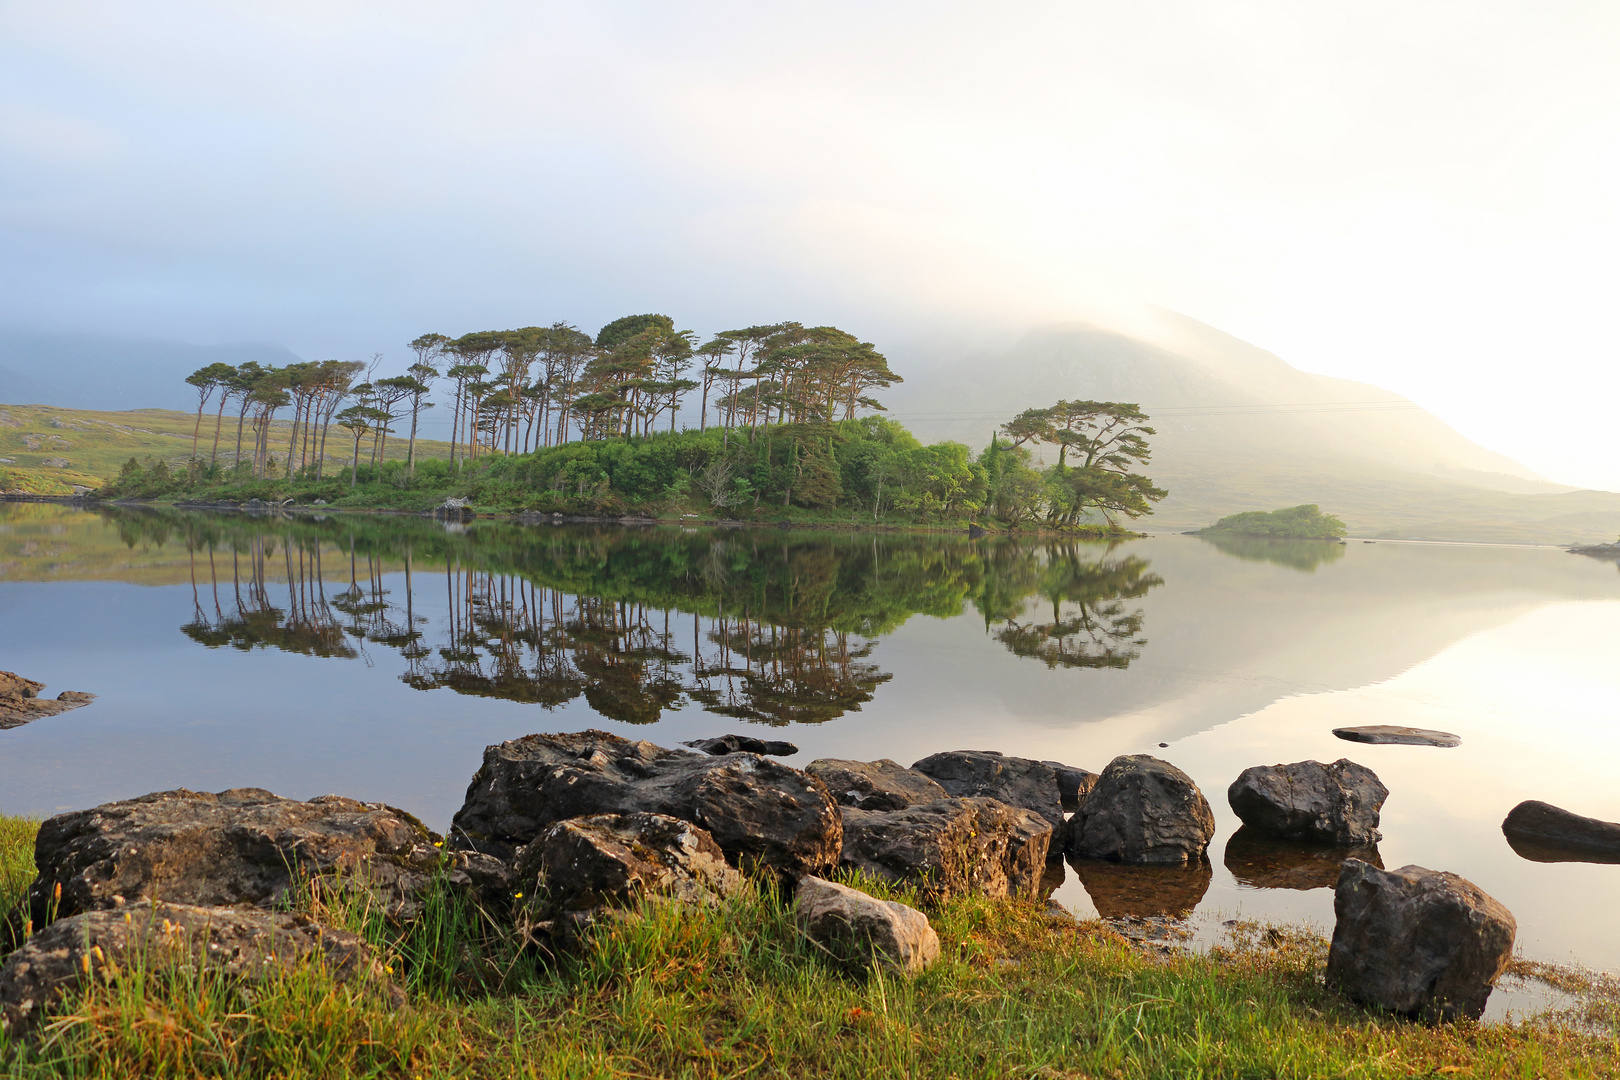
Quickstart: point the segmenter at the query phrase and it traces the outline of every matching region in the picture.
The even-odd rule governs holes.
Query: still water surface
[[[446,827],[487,744],[534,732],[596,727],[662,744],[768,725],[803,748],[793,765],[824,756],[910,762],[942,749],[989,749],[1101,769],[1117,753],[1153,752],[1186,770],[1209,796],[1220,829],[1206,868],[1153,872],[1090,865],[1071,870],[1057,897],[1079,913],[1281,918],[1331,927],[1334,863],[1307,849],[1258,847],[1239,835],[1224,790],[1248,765],[1349,757],[1374,769],[1388,787],[1380,861],[1452,870],[1474,881],[1514,911],[1525,956],[1620,970],[1620,866],[1525,861],[1504,842],[1499,822],[1518,800],[1537,797],[1606,820],[1620,820],[1620,574],[1615,566],[1552,549],[1388,543],[1224,542],[1168,535],[1114,545],[887,534],[440,524],[416,518],[281,519],[0,503],[0,668],[100,697],[89,707],[0,733],[0,813],[45,815],[165,788],[255,786],[299,798],[330,792],[393,803]],[[1335,725],[1408,724],[1459,733],[1458,749],[1364,746],[1334,739]]]

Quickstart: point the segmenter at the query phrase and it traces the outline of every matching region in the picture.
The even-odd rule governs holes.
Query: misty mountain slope
[[[1274,355],[1185,317],[1166,313],[1129,333],[1078,322],[1041,328],[998,350],[979,350],[898,387],[890,396],[892,413],[926,440],[951,438],[982,447],[995,427],[1026,407],[1047,405],[1060,398],[1134,401],[1143,405],[1158,432],[1148,473],[1171,492],[1149,524],[1159,528],[1195,528],[1230,513],[1314,502],[1343,517],[1357,534],[1456,539],[1569,543],[1611,538],[1620,531],[1620,494],[1579,491],[1549,482],[1506,456],[1484,449],[1401,396],[1371,385],[1299,372]],[[891,359],[898,371],[918,369],[899,354]]]
[[[0,404],[44,404],[102,411],[161,408],[184,411],[196,409],[195,393],[183,380],[194,371],[215,361],[235,365],[253,360],[265,365],[284,365],[301,359],[281,345],[258,343],[202,345],[160,340],[0,331]]]

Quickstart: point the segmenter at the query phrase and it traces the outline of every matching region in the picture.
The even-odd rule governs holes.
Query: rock
[[[1544,802],[1531,800],[1522,802],[1511,810],[1502,824],[1502,829],[1512,847],[1523,857],[1541,862],[1579,861],[1601,863],[1620,863],[1620,824],[1584,817]]]
[[[268,504],[264,501],[258,498],[251,498],[241,505],[244,510],[261,510],[267,508]]]
[[[987,797],[1037,812],[1059,829],[1063,827],[1064,817],[1056,774],[1050,766],[1035,760],[1005,756],[993,751],[952,751],[932,755],[914,763],[912,768],[929,776],[941,785],[949,795],[959,797]]]
[[[327,500],[321,498],[317,498],[312,501],[311,505],[318,506],[322,506],[329,505]]]
[[[405,811],[331,795],[301,802],[249,787],[212,794],[180,790],[157,793],[50,818],[40,827],[34,855],[40,873],[29,890],[30,915],[40,928],[56,918],[150,900],[205,906],[245,904],[269,907],[282,903],[297,878],[310,878],[320,889],[368,888],[392,917],[408,921],[420,911],[420,899],[444,861],[438,838]]]
[[[0,671],[0,730],[19,727],[40,718],[54,715],[80,707],[94,700],[95,694],[65,690],[54,700],[39,697],[45,685],[10,672]]]
[[[841,962],[863,967],[875,964],[904,975],[919,973],[940,957],[939,939],[923,912],[893,901],[881,901],[861,891],[809,875],[799,881],[794,903],[795,919],[806,936]]]
[[[842,821],[823,783],[809,774],[755,754],[740,753],[716,757],[671,750],[594,730],[577,733],[529,736],[485,748],[483,764],[471,781],[464,804],[453,819],[453,842],[506,860],[555,822],[606,813],[652,812],[680,818],[710,831],[732,865],[746,870],[761,866],[792,877],[835,867],[842,842]]]
[[[588,912],[605,907],[627,907],[648,894],[666,895],[685,902],[700,902],[735,892],[743,882],[740,874],[726,863],[723,852],[710,834],[689,822],[666,815],[642,812],[619,815],[599,815],[557,822],[521,850],[516,861],[515,880],[517,888],[532,897],[531,907],[547,915]]]
[[[1356,859],[1343,864],[1335,890],[1336,923],[1327,966],[1327,982],[1358,1002],[1429,1020],[1479,1019],[1494,983],[1510,960],[1516,929],[1515,921],[1507,909],[1471,883],[1455,875],[1411,865],[1387,872]]]
[[[1080,805],[1095,786],[1099,778],[1098,774],[1085,769],[1053,761],[1044,761],[1040,763],[1052,769],[1057,780],[1062,811],[1071,813],[1077,811]]]
[[[70,467],[71,460],[54,456],[43,459],[42,463],[43,467],[65,469]]]
[[[1223,860],[1226,867],[1239,884],[1255,888],[1305,890],[1335,887],[1341,867],[1345,859],[1356,858],[1382,869],[1383,865],[1376,845],[1326,846],[1273,838],[1244,825],[1227,840]]]
[[[318,962],[340,983],[366,983],[387,994],[396,1006],[404,1001],[361,936],[322,926],[301,914],[157,903],[134,904],[119,910],[89,912],[59,921],[35,934],[0,966],[0,1023],[12,1037],[24,1036],[63,997],[92,979],[112,984],[138,966],[148,979],[175,968],[196,969],[250,984],[278,975],[308,961]]]
[[[841,866],[863,871],[891,882],[909,884],[932,896],[977,894],[995,898],[1033,898],[1038,894],[1053,833],[1050,823],[1034,812],[987,798],[944,799],[891,811],[869,811],[844,806]]]
[[[704,753],[716,756],[739,752],[747,752],[771,756],[790,756],[798,753],[799,749],[795,744],[783,741],[763,740],[744,735],[730,734],[722,736],[685,742],[681,744],[696,749]]]
[[[1327,766],[1313,760],[1284,765],[1250,767],[1228,787],[1228,803],[1248,828],[1278,838],[1344,845],[1369,844],[1379,840],[1380,809],[1389,793],[1371,769],[1342,758]]]
[[[12,672],[0,671],[0,700],[25,699],[37,698],[40,691],[44,689],[45,684],[25,678]]]
[[[1128,918],[1161,918],[1184,919],[1191,915],[1211,884],[1213,872],[1207,861],[1199,860],[1190,864],[1142,866],[1092,860],[1074,860],[1071,865],[1101,917],[1109,919]]]
[[[1209,804],[1192,780],[1175,766],[1146,754],[1116,757],[1105,769],[1094,789],[1070,822],[1066,835],[1066,854],[1072,858],[1088,858],[1152,864],[1193,862],[1202,858],[1214,833],[1214,820]]]
[[[822,780],[839,804],[868,810],[887,811],[948,798],[946,790],[925,774],[903,767],[889,758],[868,762],[839,759],[817,759],[806,766],[806,771]]]
[[[1461,739],[1457,735],[1441,731],[1394,725],[1369,725],[1354,727],[1334,728],[1332,734],[1347,741],[1375,744],[1424,745],[1438,747],[1455,747],[1460,745]]]

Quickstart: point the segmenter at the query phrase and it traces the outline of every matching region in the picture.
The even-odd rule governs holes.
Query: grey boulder
[[[1040,763],[1052,769],[1058,782],[1061,808],[1066,812],[1075,812],[1097,783],[1099,775],[1088,770],[1054,761],[1043,761]]]
[[[1032,759],[1005,756],[995,751],[949,751],[928,756],[914,763],[912,768],[932,778],[942,786],[949,795],[957,797],[988,797],[1041,814],[1056,828],[1063,828],[1064,816],[1057,775],[1049,765]]]
[[[714,756],[743,752],[772,756],[789,756],[799,753],[797,745],[786,741],[764,740],[744,735],[729,734],[721,736],[684,742],[683,745]]]
[[[641,812],[621,815],[598,815],[555,823],[518,853],[514,877],[517,888],[547,912],[576,912],[608,907],[626,907],[647,895],[667,895],[679,900],[700,902],[737,891],[743,877],[726,863],[723,852],[709,833],[689,822],[665,815]]]
[[[1067,825],[1066,854],[1072,858],[1106,859],[1142,864],[1176,864],[1202,859],[1216,828],[1210,806],[1194,782],[1177,767],[1147,754],[1116,757],[1104,770],[1096,786]]]
[[[732,865],[747,870],[760,867],[790,877],[829,870],[837,864],[842,841],[842,821],[824,783],[809,774],[756,754],[700,755],[591,730],[577,733],[529,736],[488,747],[452,825],[453,843],[507,860],[555,822],[597,814],[660,813],[694,823],[710,833]]]
[[[143,978],[158,978],[177,969],[196,970],[249,985],[283,974],[306,962],[320,964],[337,982],[368,984],[398,1005],[404,999],[362,938],[355,934],[319,925],[303,914],[159,903],[133,904],[118,910],[88,912],[64,919],[37,933],[8,957],[0,971],[0,1023],[12,1037],[25,1036],[61,998],[93,981],[111,985],[139,967]]]
[[[794,901],[794,918],[803,933],[838,962],[853,966],[877,965],[901,974],[918,974],[940,956],[939,938],[922,912],[901,903],[879,900],[862,891],[811,876],[800,879]]]
[[[1284,839],[1344,845],[1368,844],[1379,840],[1380,810],[1389,793],[1372,770],[1343,758],[1327,765],[1311,760],[1282,765],[1250,767],[1228,787],[1229,805],[1246,826],[1260,833]]]
[[[34,857],[39,873],[29,892],[30,915],[38,928],[57,918],[149,900],[204,906],[244,904],[271,907],[281,903],[295,883],[306,879],[320,889],[367,888],[391,916],[407,921],[419,913],[422,896],[446,861],[436,836],[410,814],[391,807],[329,795],[303,801],[282,798],[260,789],[244,788],[209,794],[182,790],[155,793],[49,818],[39,829]]]
[[[889,758],[870,762],[838,759],[817,759],[806,766],[806,771],[822,780],[838,803],[866,810],[888,811],[947,798],[950,794],[934,780],[923,773],[901,766]]]
[[[1327,981],[1355,1001],[1434,1022],[1481,1016],[1494,984],[1511,957],[1517,924],[1509,911],[1474,885],[1455,875],[1410,865],[1386,872],[1356,859],[1343,864],[1335,890],[1336,921],[1327,968]]]
[[[977,895],[1034,899],[1040,889],[1053,831],[1049,823],[1037,813],[987,798],[942,799],[893,811],[867,811],[844,806],[844,837],[841,866],[865,872],[887,881],[912,885],[930,896]]]
[[[1582,816],[1541,801],[1529,800],[1520,803],[1511,810],[1502,824],[1502,830],[1516,852],[1528,859],[1541,862],[1576,861],[1607,863],[1620,862],[1620,824]]]

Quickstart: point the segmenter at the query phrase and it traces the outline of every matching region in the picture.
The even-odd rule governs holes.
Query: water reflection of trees
[[[717,714],[771,724],[824,721],[860,709],[891,676],[872,659],[877,640],[918,612],[949,618],[973,603],[993,636],[1013,652],[1059,668],[1124,668],[1144,648],[1143,611],[1131,602],[1163,583],[1143,559],[1100,544],[931,536],[521,526],[482,522],[452,528],[424,519],[286,518],[115,511],[113,523],[126,543],[184,544],[190,555],[195,607],[184,633],[209,647],[274,648],[307,655],[371,660],[379,647],[400,654],[407,685],[556,707],[581,698],[605,717],[641,724],[692,704]],[[417,614],[431,591],[433,620]]]
[[[1224,553],[1243,560],[1268,562],[1313,574],[1318,567],[1342,558],[1346,550],[1345,544],[1338,540],[1225,536],[1213,534],[1199,537]]]

